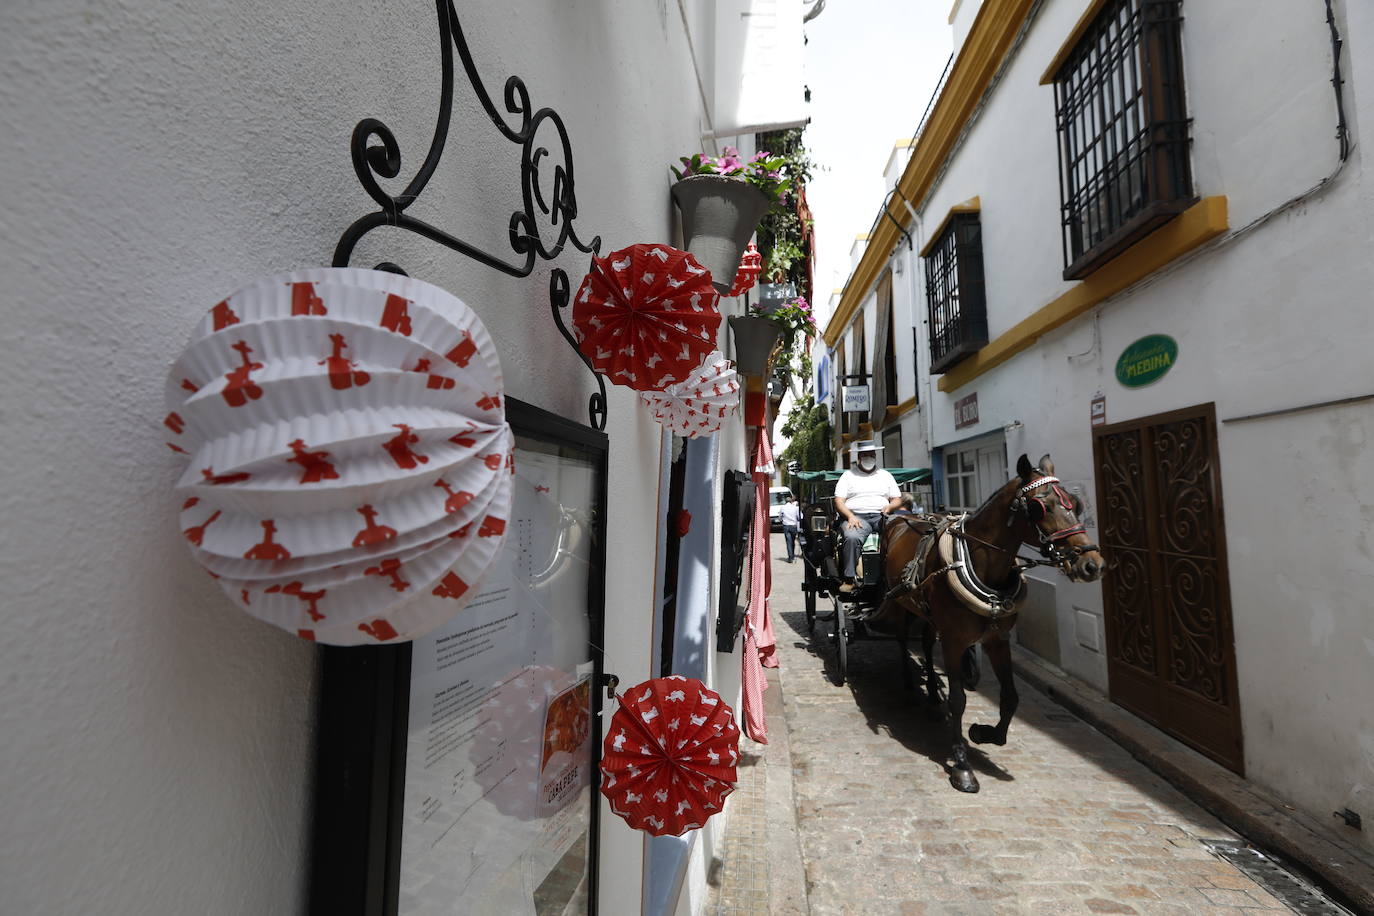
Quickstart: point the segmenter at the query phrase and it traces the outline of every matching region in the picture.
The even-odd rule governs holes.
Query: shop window
[[[1194,203],[1189,158],[1189,121],[1186,110],[1180,40],[1181,0],[1108,0],[1054,74],[1060,170],[1065,279],[1080,279]]]
[[[964,451],[945,454],[945,469],[946,507],[949,512],[972,512],[978,505],[976,467],[974,451]]]
[[[931,355],[931,374],[939,374],[987,344],[988,339],[981,242],[981,226],[978,212],[958,212],[951,215],[943,230],[924,255]]]

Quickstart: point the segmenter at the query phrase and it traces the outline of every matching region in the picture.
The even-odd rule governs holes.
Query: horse
[[[947,710],[951,737],[950,783],[961,792],[976,793],[980,786],[969,765],[961,723],[967,702],[960,664],[966,650],[981,643],[1000,685],[999,718],[997,725],[971,724],[968,737],[976,744],[1005,745],[1009,725],[1019,701],[1013,678],[1008,636],[1027,593],[1022,569],[1037,565],[1052,565],[1075,582],[1094,582],[1107,566],[1097,545],[1092,543],[1078,518],[1083,506],[1060,486],[1048,453],[1034,467],[1024,453],[1017,462],[1017,476],[996,491],[972,514],[938,522],[929,518],[899,516],[888,519],[883,530],[886,582],[893,583],[875,616],[910,623],[909,613],[928,623],[923,629],[927,702],[938,709],[941,702],[939,680],[931,663],[932,645],[938,632],[948,684]],[[1046,559],[1036,560],[1017,556],[1022,543],[1038,548]]]

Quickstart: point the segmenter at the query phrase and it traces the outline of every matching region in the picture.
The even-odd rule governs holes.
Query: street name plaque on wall
[[[1124,386],[1132,388],[1142,387],[1156,381],[1168,372],[1177,360],[1178,352],[1177,342],[1171,336],[1155,334],[1140,338],[1125,349],[1116,363],[1115,372],[1117,380]]]
[[[953,406],[954,424],[956,430],[979,424],[979,415],[977,395],[976,392],[955,401]]]

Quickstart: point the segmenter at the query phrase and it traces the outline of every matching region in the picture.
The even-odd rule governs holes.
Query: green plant
[[[809,263],[811,252],[811,234],[812,222],[804,205],[804,188],[812,173],[813,164],[803,144],[803,132],[800,127],[786,130],[758,134],[756,139],[757,145],[777,151],[775,155],[781,158],[792,181],[792,186],[785,198],[764,217],[757,230],[758,248],[764,259],[762,277],[771,282],[793,281],[804,296],[811,296]]]
[[[797,460],[801,470],[828,470],[834,467],[834,455],[832,445],[833,430],[830,424],[826,405],[816,405],[811,395],[805,395],[795,403],[781,426],[782,434],[790,438],[789,444],[780,457],[782,466],[786,467],[788,461]]]
[[[695,175],[714,175],[741,180],[758,188],[774,203],[783,200],[794,183],[785,158],[765,151],[757,153],[747,161],[741,159],[737,148],[726,146],[722,157],[710,157],[699,153],[688,157],[681,157],[682,169],[672,166],[670,168],[678,180]]]

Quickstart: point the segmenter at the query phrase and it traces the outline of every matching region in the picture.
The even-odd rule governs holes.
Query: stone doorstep
[[[1088,685],[1068,675],[1018,645],[1013,645],[1015,675],[1126,749],[1133,756],[1195,802],[1245,837],[1298,863],[1347,900],[1356,911],[1374,913],[1374,858],[1363,850],[1325,832],[1301,814],[1264,795],[1257,786],[1208,759],[1113,703]]]

